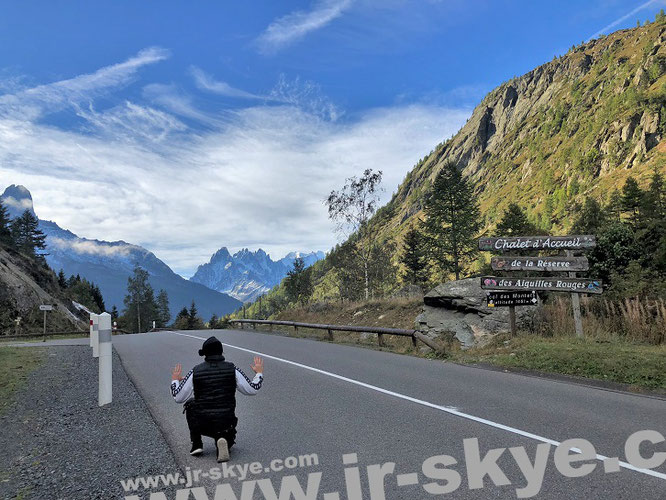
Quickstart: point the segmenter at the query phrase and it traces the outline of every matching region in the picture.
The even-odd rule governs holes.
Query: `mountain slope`
[[[61,228],[55,222],[40,220],[39,227],[47,237],[47,262],[51,268],[57,271],[63,269],[67,275],[78,275],[96,283],[99,286],[108,309],[115,305],[122,311],[127,281],[136,263],[150,273],[149,280],[156,292],[160,289],[165,289],[169,295],[172,317],[194,300],[202,317],[207,318],[214,314],[221,315],[229,313],[239,308],[242,303],[227,295],[217,292],[199,284],[188,281],[175,273],[151,252],[142,247],[121,241],[111,242],[81,238],[71,232]],[[0,198],[6,206],[10,208],[10,215],[15,216],[27,209],[32,211],[32,199],[29,191],[23,187],[11,185]]]
[[[475,182],[486,224],[492,225],[510,202],[516,202],[528,209],[531,219],[547,230],[563,230],[568,224],[567,218],[574,204],[588,195],[604,201],[614,189],[622,186],[629,174],[645,183],[653,168],[664,170],[666,166],[666,24],[663,19],[643,27],[620,31],[571,49],[567,54],[507,82],[490,92],[476,108],[465,126],[451,139],[439,145],[410,172],[385,210],[391,216],[384,229],[387,237],[397,236],[423,207],[425,195],[444,162],[453,161]]]
[[[54,273],[43,264],[35,259],[21,254],[15,250],[4,246],[0,244],[0,334],[11,335],[16,333],[37,332],[43,329],[43,314],[38,307],[43,304],[56,304],[54,310],[48,313],[47,325],[48,331],[67,331],[78,330],[85,331],[87,323],[70,311],[71,301],[67,300],[58,286]]]
[[[293,252],[278,261],[274,261],[261,248],[254,252],[244,249],[232,255],[225,246],[212,256],[209,262],[200,266],[190,280],[204,285],[212,289],[225,293],[245,302],[251,302],[267,292],[281,281],[292,267],[295,258],[302,257],[307,267],[326,256],[323,252],[315,252],[307,253]]]

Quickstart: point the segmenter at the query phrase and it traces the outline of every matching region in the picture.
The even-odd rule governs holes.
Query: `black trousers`
[[[185,412],[190,434],[190,439],[193,444],[202,444],[202,436],[207,436],[216,440],[222,437],[227,441],[229,450],[235,442],[236,432],[236,428],[238,421],[235,416],[222,419],[213,419],[201,414],[193,402],[185,404]]]

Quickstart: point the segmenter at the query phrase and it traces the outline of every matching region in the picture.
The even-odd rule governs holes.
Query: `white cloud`
[[[88,240],[84,241],[78,240],[67,240],[56,237],[49,237],[49,243],[57,248],[70,250],[76,253],[104,256],[108,257],[127,256],[130,254],[131,247],[128,245],[120,245],[104,244],[99,242]]]
[[[2,200],[4,204],[8,206],[12,207],[20,211],[31,210],[33,206],[31,199],[24,199],[18,200],[11,196],[7,196]]]
[[[233,250],[261,247],[276,257],[294,250],[327,250],[337,241],[322,202],[331,190],[342,187],[346,178],[370,168],[384,171],[385,201],[417,160],[462,126],[471,111],[424,104],[405,104],[371,110],[332,121],[325,112],[327,100],[316,92],[301,91],[289,102],[287,89],[273,91],[287,104],[257,105],[215,113],[198,109],[191,98],[171,85],[153,84],[143,88],[150,105],[127,102],[107,110],[77,109],[77,113],[91,124],[86,130],[65,130],[24,117],[0,115],[0,184],[25,184],[32,192],[36,214],[84,237],[106,241],[123,240],[146,247],[186,277],[223,245]],[[172,114],[203,123],[204,127],[188,127]],[[307,97],[320,96],[320,107],[308,103]],[[108,251],[92,245],[79,251]]]
[[[664,0],[648,0],[648,1],[638,6],[626,14],[615,20],[595,33],[589,37],[589,40],[597,38],[601,35],[606,33],[626,20],[630,18],[639,12],[655,4],[665,4]]]
[[[272,22],[257,39],[257,43],[261,51],[265,53],[275,52],[300,39],[311,32],[322,28],[343,14],[352,4],[352,0],[318,0],[311,11],[296,11],[286,15]]]
[[[11,117],[24,118],[28,117],[34,119],[47,111],[51,112],[60,110],[67,106],[83,102],[88,102],[93,98],[110,89],[127,84],[131,81],[137,70],[146,65],[155,63],[166,59],[169,55],[169,51],[156,47],[141,50],[136,56],[130,58],[124,62],[104,67],[90,74],[79,75],[73,78],[20,90],[0,96],[0,115]]]
[[[230,97],[249,99],[267,99],[267,97],[251,93],[231,86],[227,83],[222,81],[217,81],[198,67],[192,67],[190,71],[198,88],[211,92]]]

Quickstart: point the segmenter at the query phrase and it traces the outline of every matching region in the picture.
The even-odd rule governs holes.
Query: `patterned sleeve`
[[[181,381],[173,380],[171,384],[171,392],[172,396],[177,403],[184,403],[193,397],[193,370],[190,370],[186,376]]]
[[[252,396],[256,394],[261,389],[263,381],[263,374],[259,373],[255,375],[254,379],[250,380],[240,369],[236,367],[236,385],[238,392],[245,395]]]

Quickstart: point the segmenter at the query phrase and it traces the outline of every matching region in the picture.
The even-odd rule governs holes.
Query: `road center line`
[[[531,439],[556,446],[560,446],[561,442],[489,420],[462,412],[454,408],[432,403],[366,383],[307,365],[246,348],[235,346],[223,341],[224,346],[254,354],[295,366],[356,385],[384,394],[434,409],[469,420]],[[621,467],[666,481],[666,474],[651,470],[636,467],[627,462],[619,461]],[[182,333],[170,332],[176,335],[187,337],[199,340],[206,340],[206,338]],[[610,457],[596,454],[596,458],[602,462]],[[571,450],[579,452],[576,448]]]

